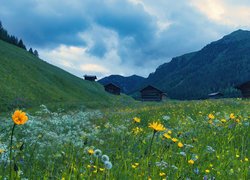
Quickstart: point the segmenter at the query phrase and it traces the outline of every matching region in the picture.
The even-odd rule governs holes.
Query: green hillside
[[[42,104],[59,107],[76,105],[82,105],[87,107],[106,106],[113,102],[114,97],[106,93],[101,85],[95,82],[89,82],[74,76],[61,69],[47,63],[39,59],[38,58],[22,49],[7,43],[0,40],[0,111],[12,110],[13,108],[22,107],[33,107]]]

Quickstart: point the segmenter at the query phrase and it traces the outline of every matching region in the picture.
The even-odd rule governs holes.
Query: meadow
[[[225,99],[223,100],[188,101],[168,101],[161,103],[134,103],[126,106],[95,110],[74,110],[67,111],[60,109],[54,112],[50,111],[45,105],[41,105],[39,110],[35,111],[24,110],[29,119],[25,124],[16,126],[10,147],[11,133],[13,129],[12,113],[0,115],[1,123],[0,130],[0,179],[57,179],[127,179],[208,179],[243,180],[250,179],[249,149],[250,145],[250,101],[239,99]],[[10,158],[10,149],[12,153]]]

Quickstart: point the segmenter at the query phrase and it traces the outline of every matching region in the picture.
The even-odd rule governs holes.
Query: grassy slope
[[[7,110],[13,109],[17,105],[32,107],[41,104],[51,104],[55,105],[66,104],[77,105],[81,104],[88,107],[108,105],[111,103],[114,98],[105,92],[100,84],[92,82],[88,82],[72,75],[61,69],[47,63],[41,60],[21,49],[4,42],[0,40],[0,110]]]

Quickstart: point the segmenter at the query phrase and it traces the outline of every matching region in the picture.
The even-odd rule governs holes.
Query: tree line
[[[0,20],[0,40],[2,40],[9,43],[21,48],[27,51],[27,49],[22,39],[18,39],[18,38],[12,35],[9,35],[8,31],[2,26],[2,22]],[[30,53],[36,56],[37,57],[39,57],[38,51],[37,50],[33,50],[31,47],[28,51]]]

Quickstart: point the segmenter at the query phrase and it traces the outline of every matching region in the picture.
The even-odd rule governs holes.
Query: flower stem
[[[154,131],[153,134],[153,136],[152,136],[149,148],[148,158],[150,156],[151,152],[152,145],[154,137],[156,133],[156,131]]]
[[[13,139],[14,129],[16,124],[14,123],[13,127],[12,128],[11,136],[10,147],[10,156],[9,154],[10,158],[10,166],[9,179],[11,179],[12,171],[12,145]]]

